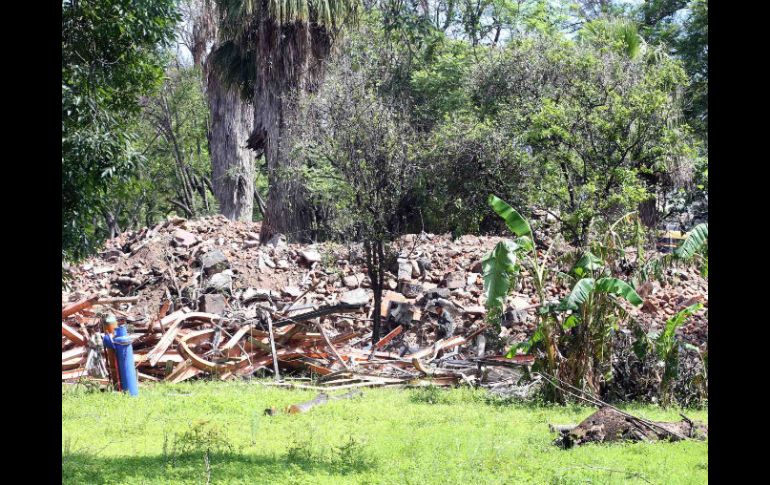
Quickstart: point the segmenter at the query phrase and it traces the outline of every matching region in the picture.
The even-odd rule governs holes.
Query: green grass
[[[207,476],[203,450],[210,447],[210,483],[215,484],[497,484],[700,484],[707,483],[708,442],[642,443],[585,446],[563,451],[550,443],[556,436],[549,432],[548,423],[577,423],[594,411],[590,407],[513,404],[489,400],[483,391],[467,389],[366,390],[358,399],[334,401],[300,415],[264,416],[266,407],[280,408],[315,397],[316,392],[273,388],[254,382],[202,382],[173,385],[143,385],[137,399],[117,393],[62,391],[62,449],[63,483],[204,484]],[[679,411],[634,405],[625,409],[653,420],[677,420]],[[688,417],[707,422],[707,411],[687,411]]]

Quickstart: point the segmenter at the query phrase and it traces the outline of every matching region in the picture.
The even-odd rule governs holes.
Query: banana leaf
[[[491,252],[486,255],[482,260],[484,287],[486,293],[487,301],[487,309],[502,308],[506,297],[512,284],[512,279],[518,271],[516,251],[518,247],[516,244],[510,241],[500,241]]]
[[[596,291],[600,293],[610,294],[614,294],[622,297],[634,305],[642,305],[643,301],[631,285],[617,278],[601,278],[596,281]]]
[[[677,258],[685,260],[692,258],[708,241],[708,223],[703,223],[697,225],[688,235],[685,240],[674,252]]]
[[[491,207],[505,222],[508,228],[517,236],[530,236],[532,232],[529,223],[515,210],[511,206],[501,199],[491,193],[488,199],[488,203]]]

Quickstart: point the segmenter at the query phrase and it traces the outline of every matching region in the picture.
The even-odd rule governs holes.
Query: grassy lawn
[[[63,483],[204,484],[208,480],[203,450],[210,446],[210,483],[256,484],[574,484],[702,484],[707,483],[708,443],[698,442],[592,445],[564,451],[553,446],[547,423],[576,423],[593,412],[592,408],[512,404],[490,401],[482,391],[468,389],[366,390],[358,399],[333,401],[301,415],[264,416],[266,407],[281,408],[316,397],[316,392],[273,388],[254,383],[197,382],[172,385],[143,385],[136,399],[119,394],[65,390],[62,399],[62,447]],[[647,407],[627,407],[628,411],[655,420],[677,420],[679,411]],[[707,422],[707,411],[687,411],[689,417]]]

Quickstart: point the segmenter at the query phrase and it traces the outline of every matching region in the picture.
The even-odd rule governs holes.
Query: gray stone
[[[201,265],[205,274],[208,276],[218,273],[227,269],[230,267],[228,260],[220,250],[212,250],[202,255],[200,258]]]
[[[481,275],[477,273],[469,273],[467,277],[466,287],[475,287],[477,284]]]
[[[198,242],[198,238],[191,233],[182,229],[178,229],[173,233],[173,237],[172,241],[175,246],[188,248],[192,246]]]
[[[280,293],[273,290],[265,289],[247,288],[240,297],[243,302],[253,301],[251,300],[265,301],[271,299],[277,299],[280,297]]]
[[[420,277],[422,273],[420,268],[416,260],[412,260],[411,262],[412,268],[412,278],[418,278]]]
[[[224,296],[220,294],[205,294],[200,297],[199,303],[201,311],[220,315],[224,314],[226,307],[226,300]]]
[[[407,281],[411,280],[413,268],[409,261],[399,263],[398,268],[398,281]]]
[[[466,283],[465,273],[461,271],[458,271],[447,274],[445,278],[446,282],[446,288],[453,289],[464,288]]]
[[[369,293],[364,289],[361,288],[354,290],[343,293],[340,298],[340,302],[350,305],[356,305],[360,306],[369,303],[370,299]]]
[[[266,244],[274,248],[287,246],[286,240],[286,236],[282,234],[276,234],[268,240]]]
[[[356,278],[358,277],[354,275],[350,275],[343,278],[343,282],[346,287],[349,288],[353,289],[358,287],[359,285],[359,278]]]
[[[232,278],[230,275],[223,273],[217,273],[212,276],[208,281],[206,287],[207,290],[215,292],[219,292],[230,291],[232,283]]]
[[[310,264],[321,261],[321,254],[314,250],[304,250],[300,251],[300,255],[304,261]]]
[[[408,282],[401,282],[401,292],[405,297],[410,298],[417,298],[421,294],[423,290],[422,286],[418,283]]]
[[[290,263],[286,260],[279,260],[277,264],[277,267],[280,269],[286,269],[290,268]]]

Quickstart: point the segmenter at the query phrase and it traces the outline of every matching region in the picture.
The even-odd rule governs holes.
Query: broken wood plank
[[[62,309],[62,317],[63,319],[74,314],[79,312],[96,304],[99,299],[98,295],[77,302]]]
[[[403,331],[403,325],[399,325],[384,337],[379,340],[375,345],[375,348],[380,348],[388,343]]]
[[[62,323],[62,335],[66,337],[75,343],[81,345],[86,345],[86,341],[85,337],[75,330],[63,322]]]
[[[147,359],[151,366],[155,366],[171,344],[172,344],[179,330],[185,316],[182,315],[170,325],[158,343],[147,353]]]

